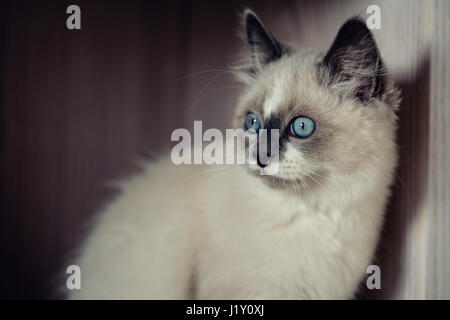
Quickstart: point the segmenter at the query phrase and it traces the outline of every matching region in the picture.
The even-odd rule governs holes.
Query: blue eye
[[[305,117],[301,116],[296,118],[291,122],[291,134],[297,137],[302,138],[307,138],[313,134],[315,130],[316,125],[314,121],[312,119]]]
[[[261,127],[261,123],[259,119],[256,114],[252,113],[249,113],[246,118],[245,122],[245,126],[247,130],[252,130],[256,132],[258,132]]]

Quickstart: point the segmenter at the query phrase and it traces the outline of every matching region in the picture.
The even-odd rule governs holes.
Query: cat
[[[262,128],[279,130],[279,168],[275,175],[260,175],[271,163],[262,163],[228,166],[216,170],[207,165],[174,165],[168,157],[144,165],[140,173],[121,183],[119,196],[100,213],[75,262],[81,269],[81,289],[68,292],[69,299],[352,299],[372,260],[378,240],[397,161],[396,130],[400,92],[387,72],[372,34],[360,18],[354,16],[343,24],[326,54],[285,44],[276,39],[254,12],[245,8],[242,17],[248,57],[232,68],[244,89],[236,108],[233,127],[257,131]]]

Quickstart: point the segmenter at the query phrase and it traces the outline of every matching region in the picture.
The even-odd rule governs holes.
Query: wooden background
[[[133,171],[133,161],[139,157],[150,156],[167,148],[172,130],[181,126],[191,128],[193,120],[204,119],[204,127],[226,128],[239,87],[225,71],[238,52],[242,42],[236,37],[239,10],[244,6],[252,7],[280,39],[303,46],[326,50],[341,24],[352,15],[359,14],[365,19],[368,5],[377,4],[381,9],[382,29],[373,31],[384,59],[403,91],[404,97],[400,114],[399,142],[401,157],[394,190],[376,260],[382,271],[382,290],[362,291],[359,298],[450,298],[450,237],[447,231],[450,226],[450,134],[449,1],[285,1],[82,1],[7,1],[0,4],[0,126],[1,130],[0,253],[0,296],[6,298],[52,298],[53,276],[65,269],[64,256],[80,237],[83,225],[92,214],[113,195],[104,183]],[[65,27],[67,6],[74,3],[82,8],[82,30],[70,31]]]

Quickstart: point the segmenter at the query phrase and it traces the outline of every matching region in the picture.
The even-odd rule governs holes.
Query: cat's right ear
[[[331,47],[319,65],[320,71],[321,82],[335,91],[340,95],[358,99],[363,102],[366,102],[372,98],[381,96],[384,88],[384,69],[380,55],[374,37],[362,19],[358,17],[354,17],[345,22],[340,29]]]
[[[248,72],[255,76],[260,71],[268,64],[281,58],[286,51],[286,49],[270,32],[264,25],[259,17],[250,9],[245,9],[243,17],[244,22],[245,38],[250,48],[251,60],[251,65],[248,69]]]

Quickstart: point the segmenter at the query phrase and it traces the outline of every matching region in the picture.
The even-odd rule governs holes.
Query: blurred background
[[[424,1],[337,1],[333,0],[315,1],[83,1],[3,1],[0,5],[0,158],[1,164],[0,220],[0,298],[54,298],[55,274],[64,274],[69,250],[83,238],[83,226],[96,211],[115,194],[105,184],[135,171],[135,159],[151,158],[169,148],[171,131],[180,127],[191,128],[194,120],[203,120],[203,128],[214,127],[222,129],[230,126],[230,116],[240,88],[227,71],[244,44],[236,35],[240,25],[239,12],[247,5],[257,12],[276,37],[285,42],[325,50],[329,47],[340,25],[351,16],[357,14],[367,20],[366,8],[373,3],[381,7],[381,29],[373,32],[386,63],[404,94],[400,114],[399,144],[401,158],[381,240],[374,263],[381,266],[381,290],[361,290],[360,299],[392,298],[401,299],[450,298],[450,237],[447,231],[450,226],[450,105],[449,30],[450,6],[448,0]],[[81,30],[67,30],[67,6],[75,4],[81,8]]]

